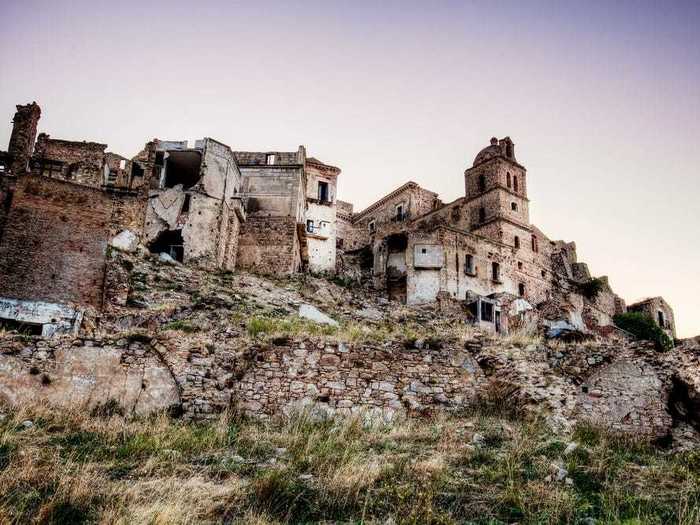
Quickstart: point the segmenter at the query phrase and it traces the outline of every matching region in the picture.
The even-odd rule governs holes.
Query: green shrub
[[[655,322],[652,318],[642,313],[636,312],[629,312],[613,316],[615,325],[640,339],[654,342],[658,350],[669,350],[673,345],[671,340]]]
[[[163,326],[163,330],[179,330],[188,333],[192,333],[200,331],[200,327],[186,320],[176,320],[178,321],[173,321]]]

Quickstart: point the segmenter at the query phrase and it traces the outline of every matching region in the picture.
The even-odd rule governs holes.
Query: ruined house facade
[[[195,141],[194,147],[188,147],[187,141],[154,141],[150,149],[154,154],[153,188],[149,190],[147,211],[145,219],[144,240],[153,253],[165,253],[175,260],[213,270],[235,270],[240,228],[246,218],[241,202],[241,174],[232,152],[228,146],[210,138]]]
[[[603,277],[595,294],[587,297],[585,290],[592,278],[585,264],[577,261],[576,244],[551,240],[529,220],[528,171],[515,158],[515,147],[510,138],[492,139],[464,172],[465,196],[444,204],[437,194],[409,181],[356,214],[352,204],[337,200],[338,168],[308,156],[303,145],[295,151],[238,152],[211,137],[189,142],[152,139],[131,159],[109,151],[104,143],[56,139],[37,131],[42,109],[35,103],[17,106],[8,152],[0,152],[0,318],[46,333],[75,329],[87,308],[97,316],[106,303],[125,301],[124,294],[107,264],[107,253],[117,236],[125,234],[159,256],[214,271],[249,270],[264,274],[331,273],[343,265],[337,254],[365,254],[359,260],[371,261],[372,284],[391,299],[413,305],[449,299],[465,302],[476,323],[501,332],[529,325],[535,317],[554,329],[563,325],[584,331],[612,325],[612,316],[628,309]],[[630,310],[646,312],[673,337],[673,311],[662,298],[630,305]]]
[[[293,152],[234,152],[229,146],[211,138],[189,142],[153,139],[136,155],[130,158],[108,151],[104,143],[56,139],[43,132],[37,135],[41,109],[36,103],[17,106],[8,152],[0,152],[0,321],[45,334],[76,329],[87,309],[96,317],[107,302],[122,302],[126,299],[107,263],[107,252],[121,234],[146,248],[166,259],[215,271],[233,271],[236,267],[267,274],[289,274],[301,271],[333,272],[336,264],[336,198],[339,169],[309,157],[303,145]]]

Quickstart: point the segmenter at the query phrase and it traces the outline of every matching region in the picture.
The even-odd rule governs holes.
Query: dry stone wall
[[[495,401],[524,415],[543,416],[553,429],[569,431],[577,421],[586,421],[617,431],[652,438],[668,437],[679,422],[700,427],[697,374],[700,364],[700,351],[696,345],[660,354],[644,343],[627,344],[514,345],[497,338],[476,338],[463,345],[452,344],[432,349],[422,343],[348,344],[321,337],[279,338],[267,344],[249,345],[232,332],[230,340],[217,342],[202,335],[166,330],[156,337],[134,336],[116,339],[8,336],[0,337],[0,401],[11,404],[38,402],[61,406],[93,408],[116,400],[126,413],[143,414],[166,410],[191,419],[209,419],[228,409],[263,418],[303,409],[324,418],[361,412],[390,422],[397,414],[422,415],[465,407],[474,402]]]
[[[236,383],[234,391],[239,405],[246,413],[270,415],[299,407],[311,406],[329,413],[349,414],[362,408],[389,420],[398,412],[421,412],[459,407],[474,399],[482,377],[477,364],[464,350],[455,348],[438,350],[339,344],[308,340],[258,351],[244,376]]]

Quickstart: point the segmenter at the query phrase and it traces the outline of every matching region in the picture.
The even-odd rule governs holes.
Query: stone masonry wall
[[[286,274],[295,272],[300,267],[300,252],[295,218],[291,216],[281,217],[254,217],[248,216],[247,221],[241,224],[238,245],[237,267],[263,274]]]
[[[462,348],[428,349],[406,349],[401,346],[350,345],[315,339],[299,338],[264,347],[256,346],[242,352],[172,332],[152,340],[75,338],[65,337],[52,339],[12,337],[0,338],[0,400],[14,404],[44,400],[60,406],[93,406],[115,399],[129,412],[140,413],[167,409],[195,419],[210,418],[234,406],[249,415],[266,417],[304,407],[328,414],[347,414],[362,409],[389,420],[397,413],[420,413],[460,407],[473,400],[483,377],[474,359]]]
[[[38,137],[32,162],[32,173],[36,175],[42,175],[71,181],[89,186],[98,188],[105,184],[104,169],[106,144],[90,142],[82,142],[52,139],[46,133],[41,133]]]
[[[696,374],[700,353],[696,347],[680,347],[672,352],[658,353],[647,343],[547,346],[539,344],[515,345],[499,339],[477,337],[464,344],[433,348],[415,345],[408,349],[401,341],[380,344],[346,344],[319,337],[284,338],[266,344],[240,345],[234,337],[229,343],[175,331],[165,331],[153,338],[135,335],[109,339],[64,336],[52,338],[9,336],[0,337],[0,401],[11,404],[39,402],[74,408],[91,407],[115,400],[130,414],[169,410],[190,419],[207,419],[232,408],[251,416],[266,417],[305,408],[322,417],[365,411],[389,421],[397,414],[425,414],[468,406],[472,401],[497,398],[523,415],[544,416],[553,428],[571,429],[575,422],[584,420],[617,431],[653,438],[667,436],[675,424],[669,401],[674,384],[681,384],[694,400],[697,396]]]
[[[396,412],[410,411],[418,412],[462,406],[474,397],[481,378],[480,372],[474,360],[462,349],[421,350],[392,347],[359,346],[344,344],[331,344],[321,341],[295,341],[288,346],[276,347],[258,351],[254,360],[240,381],[236,382],[234,392],[237,403],[246,413],[270,415],[297,407],[310,405],[334,413],[350,413],[363,408],[389,419]]]

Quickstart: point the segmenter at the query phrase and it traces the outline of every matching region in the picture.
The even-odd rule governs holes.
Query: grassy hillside
[[[69,414],[43,409],[5,410],[0,425],[0,523],[259,523],[313,523],[318,521],[360,523],[700,523],[700,451],[674,455],[588,427],[578,427],[570,438],[555,437],[537,422],[526,422],[501,414],[487,406],[476,407],[466,413],[432,419],[403,421],[391,426],[367,425],[359,418],[333,422],[315,422],[303,414],[280,421],[254,422],[228,415],[208,424],[182,423],[163,416],[140,420],[126,420],[107,407],[92,414]]]

